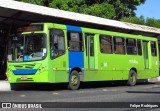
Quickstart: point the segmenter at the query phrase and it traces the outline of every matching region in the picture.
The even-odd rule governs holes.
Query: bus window
[[[151,52],[152,56],[157,56],[156,46],[156,42],[151,42]]]
[[[55,58],[64,54],[65,50],[64,39],[64,34],[63,30],[55,29],[50,29],[50,49],[51,53],[50,51],[51,56],[50,54],[51,58],[51,59]]]
[[[72,32],[68,32],[68,49],[71,51],[83,51],[82,37],[82,34],[80,33]]]
[[[126,44],[127,54],[132,55],[136,55],[137,54],[136,41],[135,39],[126,39]]]
[[[102,53],[112,53],[112,37],[105,35],[100,35],[100,48]]]
[[[17,62],[30,61],[34,61],[41,60],[45,58],[47,53],[46,50],[46,35],[41,33],[32,33],[30,34],[19,34],[11,36],[9,38],[8,47],[11,47],[8,50],[8,61]]]
[[[142,49],[141,44],[141,40],[137,40],[137,45],[138,51],[138,55],[142,55]]]
[[[125,54],[125,49],[124,38],[115,37],[114,40],[114,52],[117,54]]]

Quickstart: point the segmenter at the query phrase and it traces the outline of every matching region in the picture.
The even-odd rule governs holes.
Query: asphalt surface
[[[10,91],[0,91],[0,102],[70,102],[74,103],[81,102],[119,102],[122,104],[127,102],[133,104],[131,103],[138,102],[147,102],[151,103],[152,102],[158,102],[159,106],[160,104],[160,82],[155,83],[151,83],[141,82],[137,85],[132,87],[124,85],[125,84],[120,83],[102,82],[98,82],[94,83],[84,83],[82,84],[80,89],[78,90],[69,90],[66,88],[66,84],[57,84],[53,85],[49,84],[33,84],[27,85],[25,84],[17,86],[12,86],[14,90]],[[77,108],[76,110],[80,111],[86,110],[89,111],[93,110],[97,111],[106,110],[110,110],[114,111],[119,110],[124,111],[122,110],[129,111],[143,111],[147,110],[152,111],[159,111],[160,109],[160,108],[156,109],[152,108],[139,108],[141,109],[135,108],[116,108],[116,105],[113,109],[107,108],[95,108],[95,106],[92,108],[86,108],[88,109],[81,107],[83,108]],[[66,111],[70,110],[74,110],[76,109],[70,108],[56,108],[55,110],[62,110]],[[37,111],[43,111],[50,110],[52,111],[53,109],[49,108],[51,109],[37,109]],[[0,111],[5,111],[8,109],[0,109]],[[22,109],[11,109],[16,111]],[[31,111],[34,109],[30,109]],[[92,104],[95,105],[97,104]]]

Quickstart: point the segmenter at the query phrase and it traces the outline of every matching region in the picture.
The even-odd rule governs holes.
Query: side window
[[[72,32],[68,32],[68,49],[71,51],[83,51],[83,45],[82,42],[83,44],[82,38],[82,34],[80,33]]]
[[[116,37],[114,37],[114,52],[117,54],[125,54],[125,49],[124,38]]]
[[[102,53],[112,53],[112,37],[105,35],[100,35],[100,48]]]
[[[136,41],[135,39],[126,39],[126,44],[127,54],[132,55],[136,55],[137,54]]]
[[[50,53],[51,59],[55,58],[64,54],[65,52],[65,45],[64,38],[64,34],[63,30],[55,29],[50,29]]]
[[[142,55],[142,49],[141,44],[141,40],[137,40],[137,43],[138,55]]]
[[[156,46],[156,42],[151,42],[151,52],[152,56],[157,56]]]

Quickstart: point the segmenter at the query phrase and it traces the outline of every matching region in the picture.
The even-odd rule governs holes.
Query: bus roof
[[[11,0],[4,0],[4,1],[0,3],[0,26],[6,28],[11,24],[13,23],[15,24],[24,25],[33,22],[51,22],[60,23],[83,26],[84,27],[89,27],[101,29],[108,29],[112,28],[115,30],[121,31],[128,30],[127,32],[131,33],[142,32],[137,34],[140,34],[149,33],[156,37],[160,36],[160,29],[146,26],[123,22],[114,20],[106,19],[94,16],[65,11],[57,9],[50,8],[42,6],[15,1]]]

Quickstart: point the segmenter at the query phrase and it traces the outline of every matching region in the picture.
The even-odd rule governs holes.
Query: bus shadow
[[[145,94],[143,93],[148,94],[160,94],[160,92],[152,91],[125,91],[128,93],[140,93]]]
[[[46,91],[53,91],[64,90],[68,90],[67,85],[67,83],[57,83],[59,84],[55,83],[57,84],[45,83],[34,83],[36,84],[29,83],[29,84],[22,83],[20,84],[11,84],[11,90],[19,91],[30,90]],[[120,87],[127,86],[126,83],[127,82],[121,81],[111,81],[113,82],[109,81],[111,82],[106,81],[108,82],[82,82],[80,86],[80,89],[87,89],[98,88],[113,87]],[[139,85],[144,85],[153,84],[155,83],[151,83],[144,81],[140,81],[136,84]]]
[[[11,90],[20,91],[26,91],[24,90],[31,91],[31,90],[34,91],[32,90],[43,91],[48,91],[63,90],[67,90],[66,85],[67,84],[57,84],[43,83],[35,83],[37,84],[31,83],[27,84],[23,83],[21,84],[12,84],[11,86]]]
[[[126,82],[127,81],[108,81],[106,82],[86,82],[81,85],[81,89],[98,88],[109,87],[119,87],[128,86]],[[136,85],[143,85],[156,84],[154,83],[148,82],[147,80],[139,80]]]

